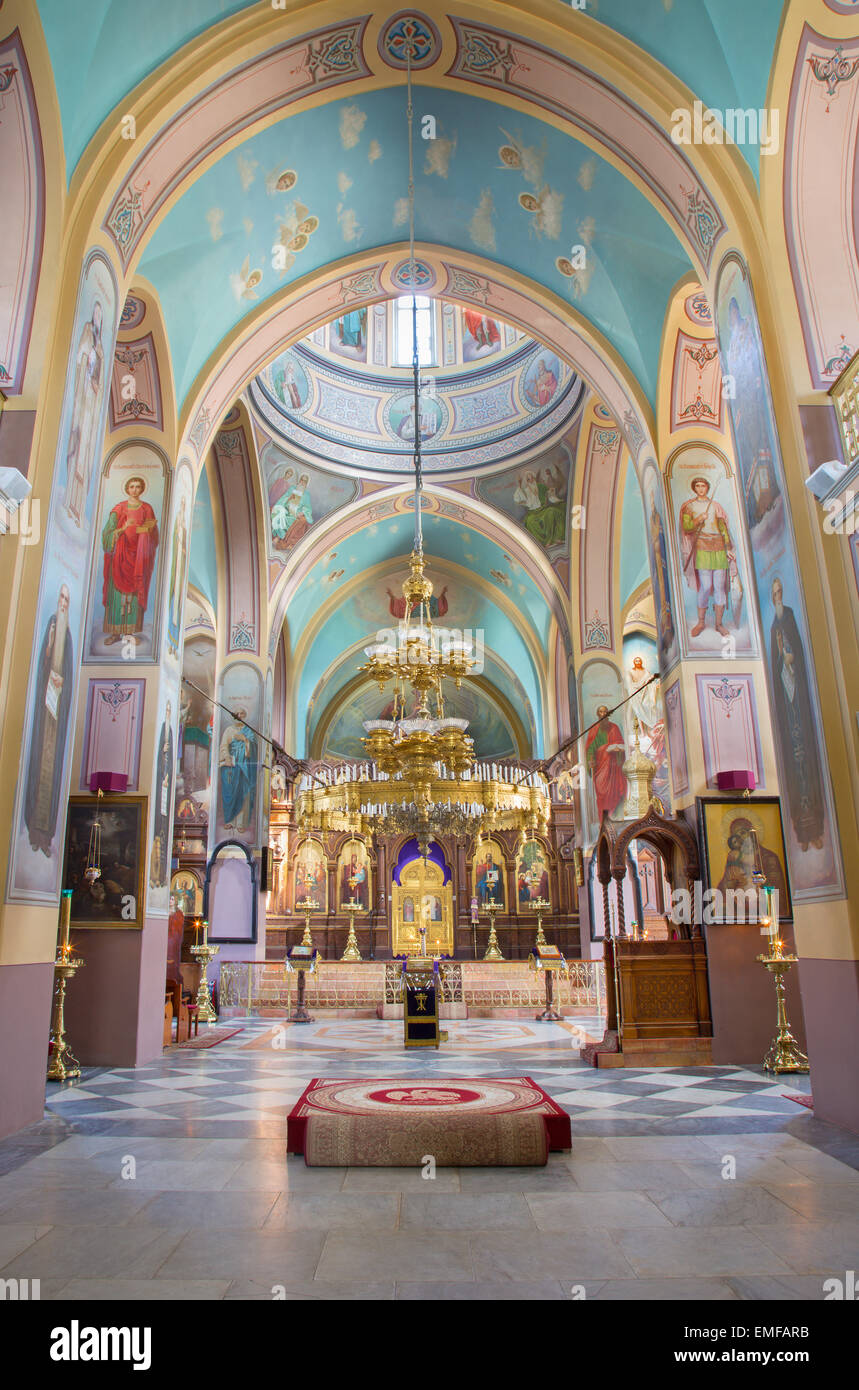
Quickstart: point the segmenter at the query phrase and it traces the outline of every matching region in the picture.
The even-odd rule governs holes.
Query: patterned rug
[[[206,1028],[196,1036],[192,1037],[177,1046],[177,1050],[194,1049],[205,1049],[213,1047],[242,1031],[242,1027],[217,1027],[215,1028]]]
[[[307,1166],[417,1166],[432,1158],[437,1166],[543,1166],[549,1151],[571,1149],[570,1118],[532,1078],[433,1078],[313,1079],[287,1118],[287,1152],[304,1155]]]

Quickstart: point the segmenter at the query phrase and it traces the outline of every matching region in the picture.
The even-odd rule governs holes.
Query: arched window
[[[399,297],[395,304],[395,365],[402,367],[411,366],[413,361],[413,298],[410,293]],[[436,365],[434,312],[431,299],[426,296],[415,296],[414,301],[416,308],[418,352],[420,366]]]

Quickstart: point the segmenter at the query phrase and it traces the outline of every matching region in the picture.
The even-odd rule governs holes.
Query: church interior
[[[0,1278],[7,1297],[80,1302],[360,1299],[814,1302],[855,1295],[859,1229],[859,21],[855,0],[465,0],[397,11],[318,0],[0,0],[0,632],[0,1045]]]

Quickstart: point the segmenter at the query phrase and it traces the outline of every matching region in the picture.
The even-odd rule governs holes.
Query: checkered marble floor
[[[789,1085],[746,1068],[730,1067],[595,1070],[579,1061],[579,1050],[588,1037],[601,1032],[596,1018],[558,1024],[496,1020],[450,1021],[447,1041],[438,1049],[403,1049],[401,1022],[369,1020],[323,1021],[301,1026],[254,1019],[244,1021],[241,1032],[211,1049],[195,1051],[172,1048],[162,1060],[134,1071],[88,1070],[79,1084],[49,1094],[49,1112],[73,1122],[161,1121],[177,1125],[186,1120],[210,1120],[225,1135],[251,1113],[270,1122],[282,1121],[312,1076],[530,1075],[576,1118],[578,1134],[652,1134],[654,1122],[682,1121],[726,1133],[747,1128],[749,1119],[771,1129],[797,1114],[797,1104],[785,1098],[785,1092],[808,1093],[808,1077],[791,1078]],[[695,1133],[695,1128],[672,1126],[672,1132]]]
[[[587,1299],[822,1299],[825,1278],[859,1268],[859,1140],[821,1122],[784,1095],[808,1093],[808,1077],[770,1079],[754,1068],[723,1067],[596,1071],[580,1061],[579,1049],[602,1028],[595,1018],[544,1024],[526,1020],[452,1020],[442,1048],[403,1051],[400,1022],[322,1019],[304,1027],[257,1018],[233,1021],[241,1031],[209,1050],[168,1049],[158,1060],[136,1070],[86,1069],[79,1082],[50,1087],[44,1120],[0,1144],[0,1278],[40,1278],[42,1299],[271,1299],[276,1286],[290,1299],[569,1299],[580,1284]],[[545,1169],[439,1169],[431,1182],[417,1169],[313,1169],[285,1154],[286,1116],[312,1076],[531,1076],[572,1114],[573,1153],[551,1155]],[[414,1260],[414,1233],[420,1232],[421,1265]]]

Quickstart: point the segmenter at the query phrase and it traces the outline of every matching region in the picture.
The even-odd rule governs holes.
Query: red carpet
[[[308,1166],[416,1166],[432,1155],[437,1166],[544,1166],[549,1151],[571,1149],[570,1117],[532,1078],[405,1078],[399,1079],[313,1079],[289,1115],[287,1130],[287,1152],[303,1155]]]
[[[208,1028],[204,1027],[197,1036],[193,1036],[177,1045],[179,1049],[207,1049],[215,1046],[241,1032],[243,1027],[224,1027]]]

